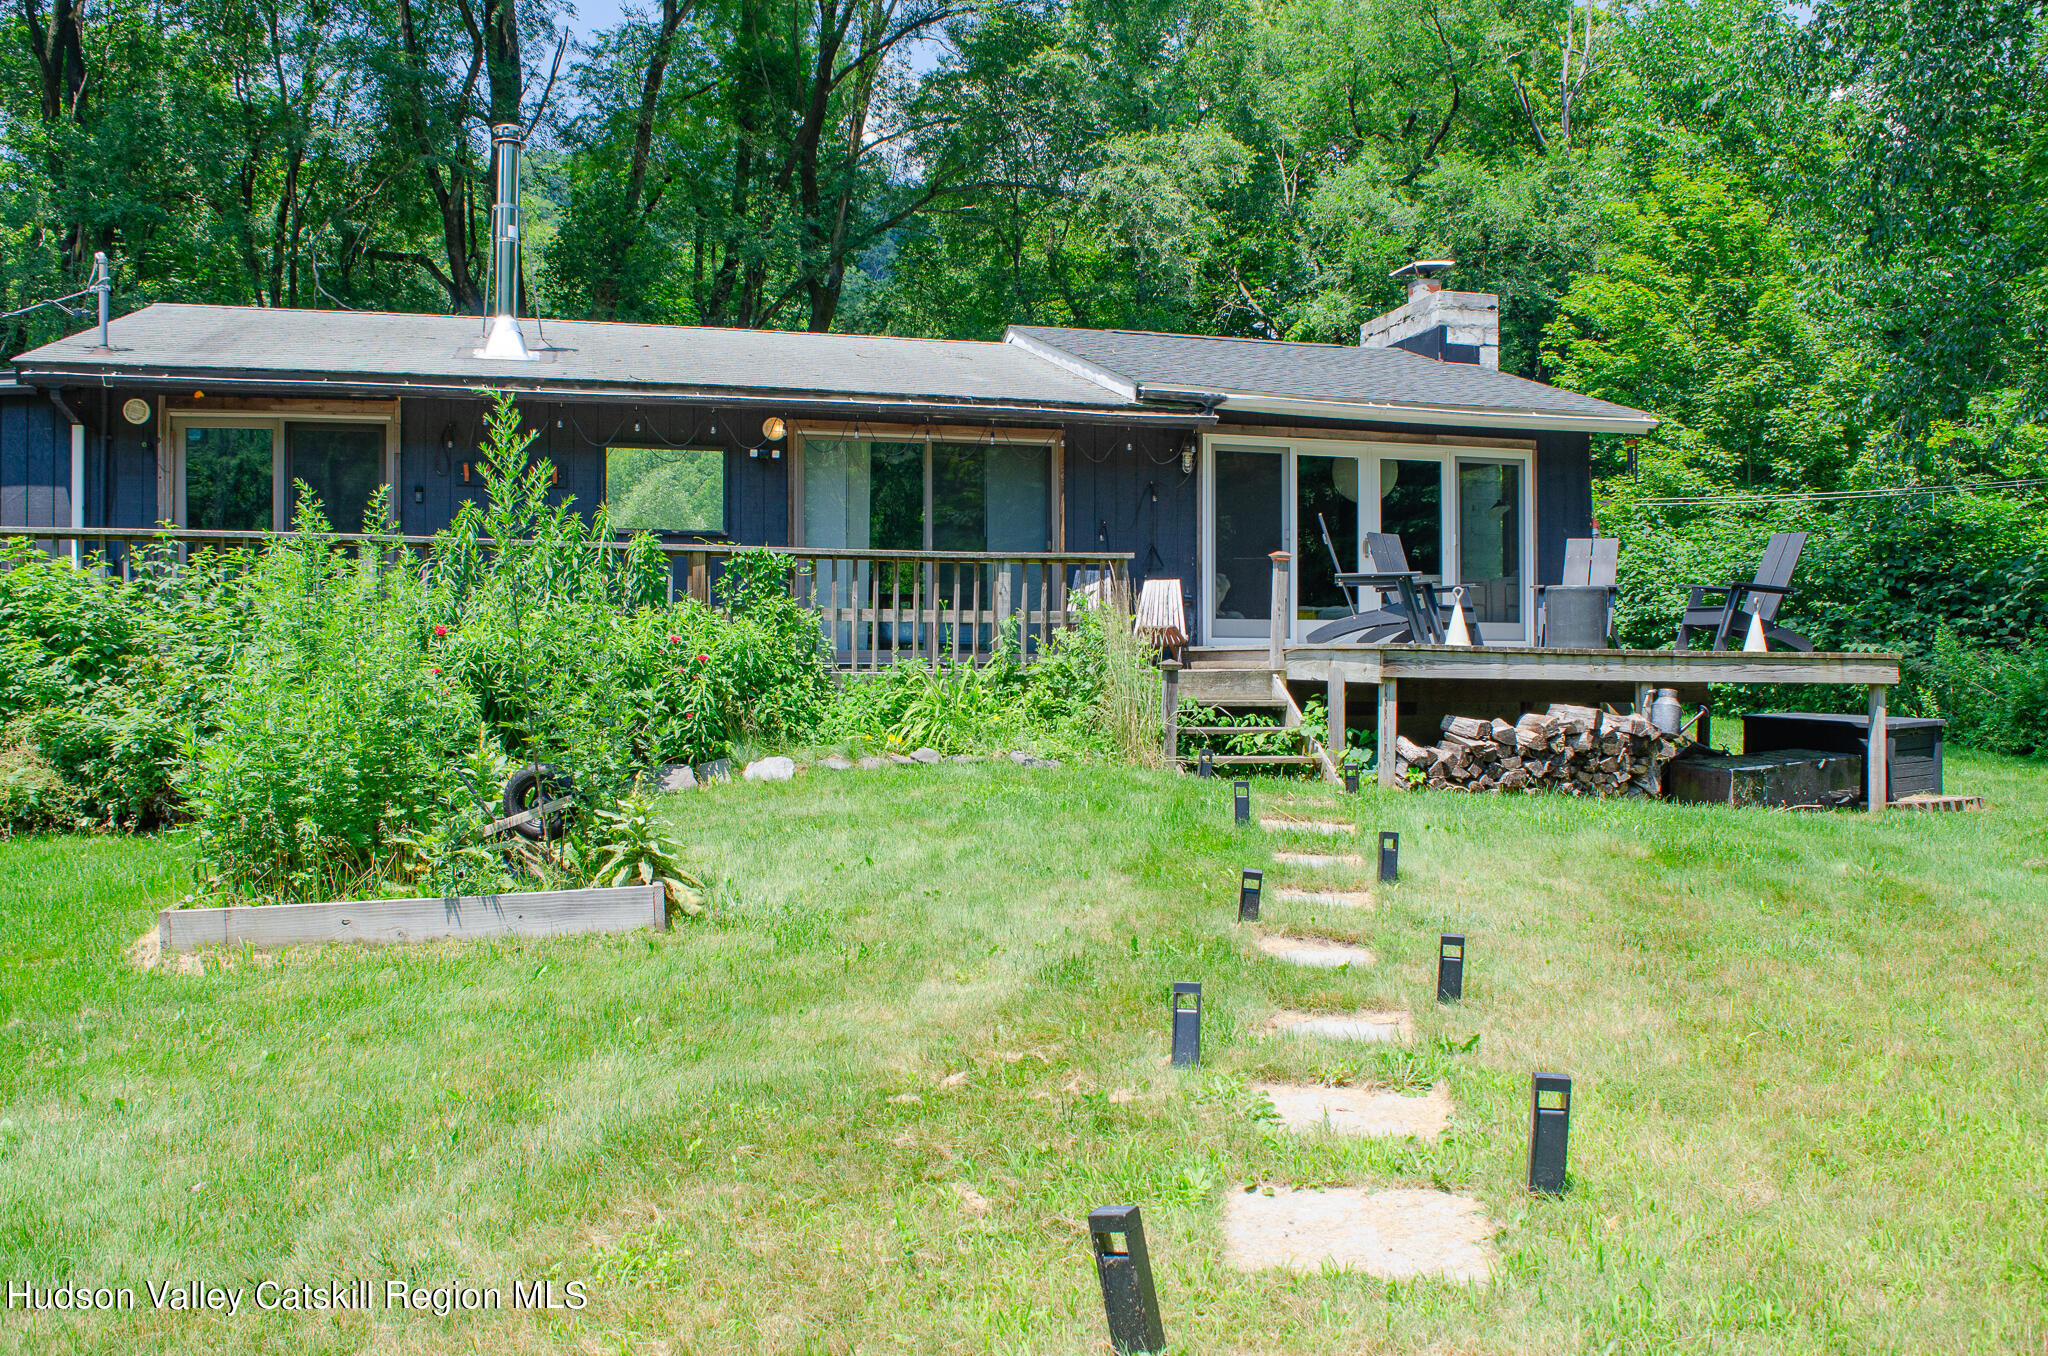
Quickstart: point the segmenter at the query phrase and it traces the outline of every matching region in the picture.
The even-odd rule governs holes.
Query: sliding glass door
[[[354,533],[366,530],[366,508],[388,479],[389,423],[232,414],[172,413],[169,463],[158,485],[166,494],[168,519],[191,529],[250,531],[286,530],[292,525],[299,504],[299,485],[303,483],[336,531]]]
[[[1511,454],[1473,456],[1430,445],[1249,437],[1208,443],[1204,470],[1203,615],[1208,641],[1224,645],[1264,642],[1271,634],[1271,552],[1286,549],[1293,559],[1288,631],[1294,641],[1374,598],[1354,599],[1337,583],[1338,574],[1367,569],[1364,534],[1387,533],[1399,540],[1406,568],[1433,583],[1464,587],[1467,607],[1490,644],[1528,641],[1530,549],[1527,458]]]

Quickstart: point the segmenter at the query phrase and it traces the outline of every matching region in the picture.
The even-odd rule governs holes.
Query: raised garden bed
[[[659,884],[621,887],[435,898],[392,899],[165,910],[159,914],[158,937],[161,952],[183,952],[209,945],[244,945],[265,948],[332,942],[412,942],[456,938],[543,937],[667,928],[667,902]]]

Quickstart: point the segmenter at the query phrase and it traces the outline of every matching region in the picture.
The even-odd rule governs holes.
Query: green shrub
[[[1947,720],[1947,737],[1976,748],[2007,754],[2032,755],[2048,752],[2048,645],[2034,644],[2003,651],[1966,648],[1951,629],[1942,628],[1929,652],[1908,657],[1904,665],[1899,704],[1901,713]]]
[[[270,546],[246,586],[254,629],[226,675],[216,713],[218,733],[193,740],[187,789],[198,830],[198,854],[219,888],[233,894],[309,899],[346,897],[394,868],[403,838],[474,810],[478,788],[461,785],[456,760],[477,745],[482,724],[475,696],[431,651],[421,616],[420,569],[401,555],[394,565],[370,549],[353,556],[331,540],[315,504],[302,506],[298,534]]]

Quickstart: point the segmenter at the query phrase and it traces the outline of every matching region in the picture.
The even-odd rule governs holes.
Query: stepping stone
[[[1257,937],[1256,944],[1261,951],[1270,956],[1294,964],[1312,968],[1336,969],[1350,967],[1362,969],[1375,963],[1373,953],[1361,946],[1322,939],[1296,937],[1283,934],[1264,933]]]
[[[742,775],[743,780],[751,782],[791,781],[797,772],[794,760],[785,756],[772,756],[748,764]]]
[[[1328,868],[1338,866],[1363,866],[1364,858],[1358,854],[1316,854],[1280,851],[1274,854],[1274,861],[1279,864],[1313,868]]]
[[[1224,1201],[1225,1256],[1230,1265],[1244,1271],[1275,1269],[1314,1273],[1329,1268],[1358,1271],[1387,1280],[1431,1276],[1478,1284],[1487,1280],[1491,1263],[1487,1243],[1494,1230],[1477,1200],[1434,1190],[1343,1187],[1319,1189],[1257,1188],[1230,1190]]]
[[[1339,1086],[1254,1083],[1253,1090],[1267,1095],[1282,1123],[1290,1130],[1312,1133],[1325,1128],[1334,1135],[1429,1139],[1440,1137],[1448,1125],[1451,1109],[1447,1085],[1438,1083],[1427,1096],[1412,1096],[1389,1090]]]
[[[1318,1014],[1284,1011],[1275,1015],[1263,1028],[1267,1034],[1301,1034],[1327,1039],[1371,1043],[1406,1044],[1413,1038],[1413,1021],[1406,1011],[1368,1011],[1345,1014]]]
[[[1318,890],[1290,887],[1278,887],[1273,892],[1273,898],[1278,902],[1328,906],[1342,908],[1371,909],[1373,905],[1372,895],[1365,891]]]
[[[891,766],[890,760],[883,756],[863,756],[858,762],[858,767],[863,770],[875,770]]]
[[[943,756],[939,752],[928,747],[922,747],[909,754],[910,760],[925,765],[933,765],[943,761]]]
[[[828,757],[820,761],[820,767],[832,770],[851,770],[855,765],[850,761],[837,755]]]
[[[1354,835],[1357,831],[1356,826],[1346,823],[1331,821],[1304,820],[1278,817],[1261,817],[1258,822],[1262,829],[1278,832],[1294,831],[1332,836]]]

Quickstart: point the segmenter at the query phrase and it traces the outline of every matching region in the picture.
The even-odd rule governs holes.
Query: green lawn
[[[1278,840],[1230,827],[1226,784],[1119,770],[948,766],[719,787],[672,802],[678,830],[715,886],[709,917],[663,936],[221,956],[202,975],[135,971],[123,950],[183,886],[175,841],[73,839],[0,843],[0,1278],[134,1286],[139,1309],[110,1316],[0,1314],[0,1352],[1082,1352],[1103,1347],[1103,1321],[1081,1218],[1091,1206],[1135,1199],[1145,1205],[1169,1340],[1182,1352],[1523,1351],[2042,1351],[2048,1329],[2048,1081],[2041,1072],[2048,917],[2048,782],[2039,766],[1952,755],[1949,782],[1992,803],[1977,815],[1731,813],[1537,798],[1335,796],[1304,783],[1258,785],[1260,805],[1314,806],[1403,833],[1403,879],[1371,914],[1317,918],[1269,902],[1268,918],[1371,943],[1381,962],[1364,973],[1295,972],[1254,952],[1232,923],[1236,875]],[[1221,1263],[1221,1194],[1246,1183],[1439,1185],[1479,1197],[1498,1227],[1490,1286],[1233,1272]],[[361,1277],[437,1282],[587,1281],[581,1311],[210,1317],[151,1311],[145,1284],[166,1277],[239,1286]],[[1440,1143],[1295,1140],[1262,1121],[1247,1082],[1271,1074],[1451,1088],[1457,1119]],[[1575,1074],[1571,1193],[1534,1202],[1520,1189],[1531,1069]],[[1250,1036],[1273,1009],[1401,1006],[1417,1017],[1412,1048],[1361,1052]],[[1190,1074],[1165,1067],[1168,984],[1206,982],[1208,1065]],[[1468,1002],[1446,1011],[1428,1001],[1435,932],[1469,933]]]

